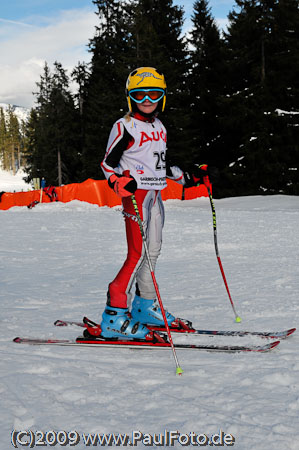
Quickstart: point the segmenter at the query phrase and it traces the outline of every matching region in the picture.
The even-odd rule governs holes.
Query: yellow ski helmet
[[[151,101],[155,102],[158,101],[162,111],[164,111],[165,106],[166,102],[166,97],[167,89],[164,75],[156,69],[152,67],[140,67],[131,72],[128,77],[126,84],[126,93],[129,110],[132,113],[132,100],[137,103],[142,102],[135,99],[134,96],[134,92],[139,91],[143,91],[147,94],[151,96],[150,93],[154,91],[161,92],[160,96],[153,100],[152,98],[147,97]]]

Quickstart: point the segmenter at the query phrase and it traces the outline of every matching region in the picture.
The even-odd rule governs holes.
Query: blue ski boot
[[[142,323],[146,325],[151,325],[165,327],[164,321],[160,307],[158,301],[145,299],[141,297],[136,294],[132,304],[132,308],[131,313],[133,319]],[[175,317],[167,311],[165,311],[167,322],[169,326],[175,321]]]
[[[114,338],[129,340],[137,339],[140,340],[153,340],[153,333],[137,320],[132,318],[127,308],[115,308],[107,305],[102,315],[101,330],[101,335],[105,338],[109,338],[116,339]]]

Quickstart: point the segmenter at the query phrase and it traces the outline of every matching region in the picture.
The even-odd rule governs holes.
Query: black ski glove
[[[204,178],[207,177],[210,182],[214,182],[218,177],[219,176],[219,172],[217,168],[213,167],[211,167],[206,164],[198,165],[200,164],[194,164],[189,171],[184,172],[185,186],[186,187],[191,187],[195,186],[199,184],[205,184],[206,179]]]

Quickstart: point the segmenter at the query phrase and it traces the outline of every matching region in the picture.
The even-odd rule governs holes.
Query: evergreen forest
[[[19,121],[11,106],[9,106],[7,113],[0,106],[0,162],[3,169],[7,171],[11,171],[15,174],[18,169],[26,164],[26,125],[24,121]]]
[[[163,72],[167,83],[167,99],[165,112],[160,116],[168,132],[168,156],[173,163],[186,170],[191,170],[194,163],[207,164],[218,169],[219,175],[214,181],[213,192],[216,198],[230,196],[272,194],[299,195],[299,0],[236,0],[228,17],[228,27],[224,32],[218,28],[207,0],[193,1],[192,28],[183,34],[184,8],[173,4],[172,0],[94,0],[95,13],[99,19],[93,37],[86,44],[91,56],[90,64],[79,62],[69,74],[58,61],[51,68],[46,62],[42,74],[36,85],[35,104],[21,139],[14,140],[13,124],[6,126],[0,115],[0,146],[7,149],[19,146],[25,155],[28,180],[44,176],[49,184],[57,185],[83,181],[88,178],[103,179],[100,163],[105,153],[108,137],[113,123],[127,112],[125,85],[128,74],[137,67],[152,66]]]

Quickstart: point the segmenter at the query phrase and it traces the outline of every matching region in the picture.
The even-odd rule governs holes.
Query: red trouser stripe
[[[139,227],[137,222],[131,197],[127,197],[122,199],[125,221],[128,250],[127,257],[122,267],[116,277],[109,285],[110,302],[111,306],[121,308],[127,308],[127,294],[131,287],[131,283],[133,282],[136,272],[143,259],[143,242]],[[147,190],[138,190],[134,193],[140,214],[141,219],[143,220],[143,207],[142,209],[143,202],[148,192]]]

